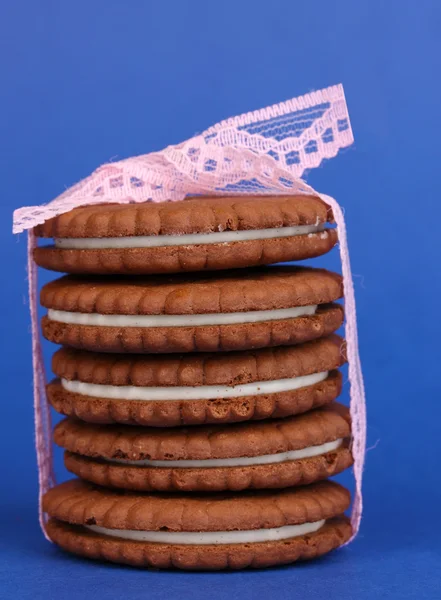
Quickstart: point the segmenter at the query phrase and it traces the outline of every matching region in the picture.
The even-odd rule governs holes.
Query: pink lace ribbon
[[[34,417],[35,439],[38,469],[39,491],[39,518],[41,527],[45,537],[49,540],[44,527],[47,517],[42,508],[42,496],[56,483],[53,469],[53,448],[51,436],[52,431],[50,410],[46,395],[46,378],[38,320],[37,267],[33,259],[33,251],[36,245],[36,238],[32,228],[28,232],[28,267],[29,301],[32,331],[33,388],[34,400]]]
[[[352,512],[353,539],[358,532],[362,511],[362,481],[366,436],[365,395],[358,346],[355,300],[344,217],[339,204],[331,197],[317,193],[300,178],[305,170],[317,167],[323,159],[335,156],[339,149],[352,144],[353,138],[342,85],[337,85],[263,109],[228,119],[185,142],[160,151],[104,165],[46,205],[21,208],[14,212],[14,233],[28,230],[28,266],[33,355],[35,430],[40,492],[40,521],[44,532],[45,517],[41,508],[41,497],[54,484],[50,413],[46,395],[46,381],[37,316],[37,271],[33,258],[33,250],[36,244],[33,227],[51,218],[79,206],[109,202],[127,203],[184,199],[187,195],[244,194],[293,194],[318,195],[332,207],[338,229],[344,286],[346,311],[345,331],[349,361],[350,409],[352,418],[355,490]]]
[[[342,209],[335,199],[320,193],[321,198],[332,207],[338,230],[344,289],[345,307],[345,335],[347,346],[348,365],[350,388],[350,411],[352,423],[352,431],[353,439],[352,450],[354,461],[355,490],[351,516],[351,521],[353,529],[353,534],[349,542],[357,535],[360,525],[363,507],[362,490],[362,479],[364,464],[366,444],[366,415],[365,392],[358,346],[358,338],[355,297],[347,239],[346,226]]]

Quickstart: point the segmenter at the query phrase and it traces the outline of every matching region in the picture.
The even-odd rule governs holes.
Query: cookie
[[[60,272],[83,274],[155,274],[240,268],[316,257],[331,250],[337,241],[337,230],[325,226],[333,221],[332,210],[320,198],[302,195],[298,196],[224,197],[194,197],[178,202],[170,202],[117,205],[112,204],[81,207],[51,219],[35,228],[36,235],[43,238],[55,238],[55,245],[37,248],[34,255],[37,265]]]
[[[350,427],[348,412],[342,405],[333,404],[328,407],[309,412],[299,416],[278,420],[221,426],[169,429],[95,425],[68,418],[58,424],[54,432],[54,442],[66,450],[64,458],[67,469],[82,478],[103,486],[145,491],[238,491],[246,489],[281,488],[307,484],[330,477],[351,466],[352,458],[349,447]]]
[[[58,412],[90,422],[105,424],[112,423],[161,427],[213,423],[222,423],[283,417],[307,411],[333,401],[341,392],[341,374],[337,369],[346,361],[344,340],[335,334],[324,338],[296,346],[285,346],[244,352],[200,354],[164,355],[117,355],[93,353],[64,348],[55,353],[52,363],[52,370],[58,378],[48,385],[47,392],[49,401]]]
[[[202,496],[182,494],[171,495],[109,490],[78,480],[72,480],[57,486],[46,493],[43,499],[43,509],[50,517],[45,529],[52,541],[68,551],[94,559],[103,559],[138,567],[196,569],[214,570],[268,567],[316,557],[326,553],[348,541],[351,535],[349,520],[343,514],[350,504],[350,494],[345,488],[333,482],[327,481],[285,490],[213,494]]]
[[[296,344],[327,335],[340,327],[343,320],[343,308],[333,302],[343,295],[341,275],[320,269],[287,266],[254,269],[213,274],[209,278],[202,274],[155,277],[107,278],[80,278],[73,276],[63,277],[44,286],[41,293],[41,304],[49,309],[41,324],[44,336],[55,343],[92,351],[142,353],[203,352],[229,351]]]

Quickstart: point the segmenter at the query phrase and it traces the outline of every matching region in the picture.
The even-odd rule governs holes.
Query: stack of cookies
[[[69,274],[43,287],[40,302],[48,310],[41,323],[44,337],[62,346],[53,356],[54,379],[47,389],[50,405],[67,417],[56,426],[53,440],[65,450],[65,467],[79,477],[55,487],[44,497],[48,537],[65,549],[88,557],[152,568],[217,569],[271,566],[319,556],[347,542],[352,530],[345,513],[350,503],[349,491],[327,479],[352,465],[350,421],[347,409],[335,401],[341,392],[342,376],[338,369],[346,362],[344,340],[334,333],[343,323],[341,276],[318,268],[267,265],[316,257],[332,249],[338,239],[330,209],[321,199],[309,196],[237,197],[190,198],[179,202],[87,206],[56,217],[36,228],[38,238],[54,238],[54,245],[37,247],[34,260],[42,267]]]

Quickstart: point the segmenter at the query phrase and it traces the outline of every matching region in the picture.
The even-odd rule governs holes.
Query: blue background
[[[129,0],[3,1],[0,11],[1,259],[1,399],[0,598],[206,598],[358,598],[439,598],[441,585],[440,370],[440,317],[439,150],[440,130],[441,4],[436,1],[242,1],[202,2]],[[345,206],[358,304],[361,347],[368,397],[369,419],[368,451],[365,475],[365,514],[360,535],[351,546],[315,563],[265,571],[219,574],[144,572],[72,559],[47,543],[38,529],[36,510],[37,482],[33,442],[30,335],[26,302],[25,235],[15,239],[10,232],[12,209],[47,201],[106,161],[155,150],[187,138],[221,119],[340,82],[344,83],[356,144],[309,175],[308,181],[319,190],[334,196]],[[337,252],[320,263],[337,268]]]

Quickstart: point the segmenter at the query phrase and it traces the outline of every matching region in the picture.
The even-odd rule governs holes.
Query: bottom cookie
[[[124,540],[112,537],[106,537],[77,525],[71,525],[51,518],[46,527],[47,533],[53,542],[65,550],[89,558],[145,568],[163,569],[210,570],[258,568],[289,564],[301,560],[316,558],[334,550],[349,540],[352,530],[348,518],[343,516],[328,520],[316,533],[308,535],[272,542],[194,546],[173,544],[162,544]]]
[[[270,567],[318,557],[342,545],[350,539],[352,531],[349,521],[343,514],[350,504],[350,494],[344,487],[330,481],[274,492],[265,491],[235,494],[213,494],[206,496],[184,495],[179,496],[143,494],[124,491],[116,492],[73,479],[50,490],[43,499],[43,508],[51,518],[45,528],[51,540],[67,551],[93,559],[104,560],[145,568],[177,568],[191,570],[214,570]]]
[[[297,561],[317,558],[339,547],[349,540],[352,530],[348,517],[341,516],[330,520],[315,533],[279,541],[243,544],[233,544],[194,546],[131,541],[110,537],[105,537],[83,527],[71,525],[52,518],[45,527],[51,540],[66,551],[92,559],[102,560],[129,565],[136,567],[162,569],[175,568],[187,570],[213,570],[259,568],[290,564]]]

